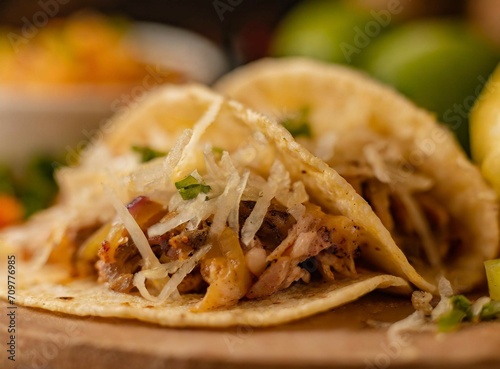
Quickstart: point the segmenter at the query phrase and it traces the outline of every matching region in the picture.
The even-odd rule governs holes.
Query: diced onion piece
[[[454,291],[450,281],[443,276],[440,276],[439,280],[438,281],[438,291],[441,297],[450,297],[454,295]]]
[[[484,263],[488,282],[489,289],[489,293],[492,300],[500,301],[500,259],[495,259],[493,260],[489,260]]]
[[[157,258],[154,254],[145,235],[135,220],[126,207],[112,191],[108,189],[108,193],[110,201],[116,211],[118,216],[123,223],[133,241],[140,253],[144,261],[144,268],[158,267],[160,264]]]

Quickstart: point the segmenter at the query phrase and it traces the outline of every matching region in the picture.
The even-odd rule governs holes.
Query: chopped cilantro
[[[480,315],[480,319],[483,320],[488,320],[499,319],[500,317],[500,301],[490,301],[490,302],[484,305],[481,311]]]
[[[175,185],[179,192],[183,200],[188,200],[196,198],[200,193],[208,193],[211,189],[211,187],[207,185],[202,182],[199,182],[196,178],[191,175],[180,181],[176,182]]]
[[[131,147],[133,151],[139,154],[143,163],[146,162],[150,161],[158,157],[166,156],[169,153],[158,151],[156,150],[146,146],[141,146],[135,145]]]
[[[457,329],[462,321],[468,321],[472,320],[472,305],[471,301],[462,295],[456,295],[449,298],[452,306],[452,310],[445,314],[440,317],[437,322],[438,326],[438,330],[441,332],[449,332]]]

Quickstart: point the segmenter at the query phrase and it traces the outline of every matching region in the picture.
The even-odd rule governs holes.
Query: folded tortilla
[[[216,84],[215,89],[281,122],[294,133],[297,140],[339,172],[369,203],[417,271],[431,281],[443,272],[458,293],[468,291],[485,281],[483,261],[497,256],[499,247],[498,207],[494,192],[481,176],[479,170],[470,162],[449,131],[437,122],[433,116],[390,89],[351,69],[300,58],[265,59],[237,69],[224,77]]]
[[[77,315],[132,318],[169,326],[269,326],[312,315],[349,302],[377,288],[388,288],[401,293],[411,292],[409,281],[423,290],[433,291],[433,286],[416,273],[372,209],[338,173],[298,144],[280,124],[200,86],[193,85],[160,89],[104,126],[83,154],[79,163],[60,170],[57,175],[61,190],[57,204],[33,217],[27,224],[0,233],[0,253],[17,255],[17,267],[15,303]],[[8,299],[8,291],[2,286],[1,296]]]

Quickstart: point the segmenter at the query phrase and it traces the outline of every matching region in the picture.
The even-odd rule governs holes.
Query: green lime
[[[383,18],[378,22],[369,12],[355,8],[338,1],[315,0],[303,2],[293,9],[282,21],[277,28],[271,47],[271,54],[275,56],[306,56],[326,61],[347,64],[351,63],[361,54],[363,49],[369,45],[373,38],[378,36],[384,30],[384,25],[391,20]]]
[[[377,40],[362,54],[359,65],[380,80],[392,85],[419,105],[437,114],[438,118],[452,129],[465,149],[469,151],[468,115],[485,82],[494,69],[499,59],[497,54],[462,22],[453,20],[425,20],[406,24],[384,35]]]

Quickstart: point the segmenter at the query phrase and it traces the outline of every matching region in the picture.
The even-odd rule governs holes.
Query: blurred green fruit
[[[338,1],[332,0],[315,0],[313,1],[304,1],[287,14],[278,27],[269,52],[274,56],[306,56],[326,61],[347,64],[351,63],[360,53],[352,50],[357,49],[356,40],[367,45],[371,40],[371,36],[364,35],[366,26],[369,22],[373,22],[372,29],[368,31],[376,37],[385,26],[375,21],[369,12],[357,9]],[[384,17],[381,22],[387,22]]]
[[[452,129],[465,149],[469,151],[468,122],[468,114],[484,84],[498,62],[498,55],[462,22],[449,20],[425,20],[409,23],[393,30],[372,43],[361,56],[360,65],[375,77],[393,86],[413,100],[419,105],[437,114],[438,118]]]

